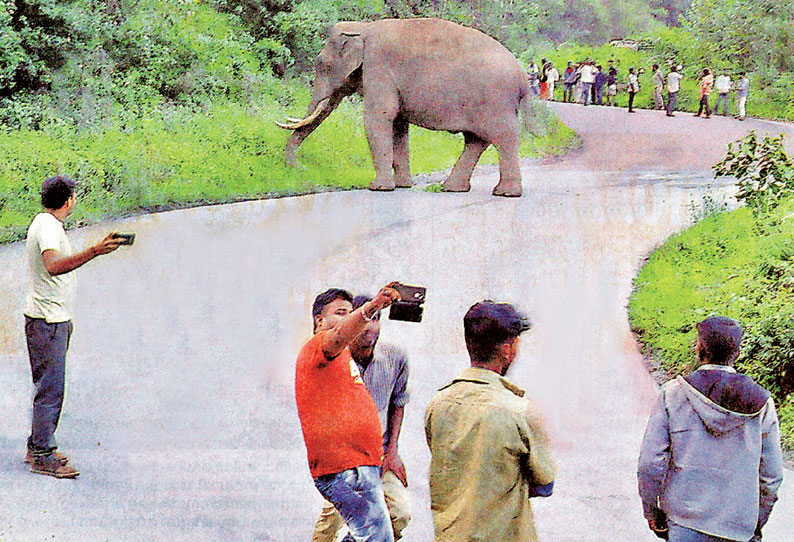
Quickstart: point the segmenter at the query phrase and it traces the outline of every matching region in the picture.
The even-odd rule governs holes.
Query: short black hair
[[[466,345],[472,362],[476,364],[488,362],[495,354],[499,346],[514,339],[531,327],[528,318],[508,303],[496,303],[490,300],[485,300],[475,304],[469,309],[464,317],[464,333]]]
[[[342,299],[352,303],[353,297],[348,291],[340,288],[329,288],[329,289],[317,295],[312,306],[312,316],[313,318],[320,314],[326,306],[337,299]]]
[[[658,69],[659,67],[659,65],[657,64],[653,64],[652,67],[654,69]]]
[[[75,183],[73,180],[66,176],[59,175],[46,179],[42,184],[40,193],[41,197],[41,202],[44,208],[55,210],[62,208],[74,193]]]
[[[743,330],[737,322],[727,317],[721,316],[711,316],[697,324],[698,337],[702,348],[700,353],[701,361],[706,360],[712,364],[728,365],[738,356],[743,335]]]

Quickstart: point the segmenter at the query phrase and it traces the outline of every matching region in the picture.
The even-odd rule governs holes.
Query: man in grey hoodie
[[[698,340],[696,349],[701,366],[686,377],[679,376],[664,385],[649,420],[640,454],[638,472],[639,490],[646,519],[654,534],[671,542],[720,541],[761,541],[761,532],[776,500],[783,475],[782,457],[777,414],[770,394],[749,377],[736,372],[732,365],[738,356],[743,330],[734,320],[714,315],[697,324]]]

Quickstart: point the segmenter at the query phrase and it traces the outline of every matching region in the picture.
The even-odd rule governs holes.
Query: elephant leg
[[[499,155],[500,181],[493,190],[493,196],[520,197],[522,194],[522,187],[519,157],[520,130],[517,119],[512,123],[508,124],[508,130],[501,135],[494,144],[497,148]]]
[[[470,190],[470,181],[473,170],[483,152],[485,151],[489,143],[470,132],[464,132],[464,150],[453,168],[449,176],[443,184],[444,190],[452,192],[465,192]]]
[[[393,164],[394,172],[394,183],[397,188],[406,188],[412,186],[410,172],[409,143],[409,124],[403,119],[398,118],[394,124]]]
[[[375,99],[369,99],[366,95],[364,107],[364,123],[376,173],[375,179],[370,183],[369,190],[389,191],[395,189],[395,183],[392,173],[394,162],[394,121],[397,115],[397,106],[390,107],[381,102],[375,103]]]

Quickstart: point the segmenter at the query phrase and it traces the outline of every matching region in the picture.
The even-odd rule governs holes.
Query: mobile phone
[[[423,304],[425,300],[426,292],[426,287],[397,284],[393,287],[400,293],[401,300],[391,304],[388,319],[413,322],[421,322],[423,313]]]
[[[115,233],[114,238],[119,240],[119,245],[133,245],[135,238],[135,233]]]

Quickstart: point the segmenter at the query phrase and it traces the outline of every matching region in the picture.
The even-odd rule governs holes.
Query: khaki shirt
[[[556,467],[550,451],[548,438],[537,407],[524,396],[524,391],[496,373],[486,369],[469,367],[435,395],[428,406],[425,418],[426,438],[431,451],[430,478],[431,506],[437,542],[477,541],[490,542],[538,541],[529,498],[529,484],[546,485],[554,480]]]

